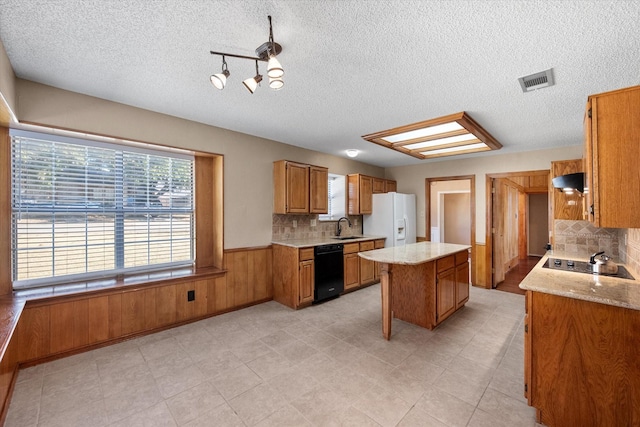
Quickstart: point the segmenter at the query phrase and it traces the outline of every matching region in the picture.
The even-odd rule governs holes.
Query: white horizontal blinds
[[[193,262],[193,245],[194,206],[193,197],[193,159],[182,155],[174,158],[164,152],[159,154],[138,149],[130,151],[124,146],[86,141],[82,143],[47,139],[45,135],[41,137],[14,135],[12,139],[12,255],[14,288],[23,288],[138,270],[146,270]]]

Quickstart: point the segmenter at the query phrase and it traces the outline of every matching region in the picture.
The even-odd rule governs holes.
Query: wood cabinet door
[[[594,214],[594,178],[592,136],[591,118],[592,112],[590,99],[587,103],[583,124],[584,130],[584,156],[583,160],[585,176],[585,195],[585,218],[592,222],[597,223]]]
[[[288,162],[287,165],[287,212],[292,213],[309,213],[309,166],[307,165]]]
[[[314,260],[308,260],[306,261],[300,262],[299,275],[299,303],[303,303],[313,301],[314,293]]]
[[[309,213],[325,214],[328,213],[328,169],[326,168],[314,166],[310,166],[309,172],[310,176],[310,204]]]
[[[524,396],[527,400],[529,405],[532,405],[531,394],[531,342],[530,319],[530,311],[531,291],[527,291],[525,295],[525,307],[524,330]]]
[[[345,290],[348,289],[359,286],[360,282],[359,277],[359,257],[357,253],[350,253],[344,255],[344,284]]]
[[[576,191],[573,194],[565,193],[555,188],[551,189],[553,196],[550,200],[552,202],[553,218],[567,220],[583,220],[583,206],[582,195]],[[578,160],[558,161],[551,162],[551,173],[553,178],[564,175],[583,171],[583,159],[576,159]]]
[[[372,205],[373,183],[373,178],[368,176],[360,176],[359,190],[360,196],[360,214],[372,214]]]
[[[455,269],[456,283],[456,309],[460,308],[463,305],[468,301],[469,297],[469,264],[465,261],[464,263],[456,265]]]
[[[385,192],[386,184],[386,180],[379,178],[375,178],[374,176],[373,181],[373,194],[383,193]]]
[[[455,267],[437,274],[436,291],[436,315],[437,323],[440,323],[456,310],[456,272]]]
[[[385,183],[385,192],[396,192],[397,190],[397,185],[396,181],[390,180],[386,180]]]
[[[375,265],[374,261],[367,260],[359,257],[360,267],[360,284],[363,285],[373,283],[375,278]]]

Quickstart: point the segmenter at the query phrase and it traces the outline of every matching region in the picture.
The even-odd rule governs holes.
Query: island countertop
[[[588,274],[544,268],[542,267],[548,258],[572,259],[578,261],[587,261],[589,256],[580,256],[554,251],[549,251],[522,281],[519,286],[521,289],[578,299],[637,310],[640,310],[640,282],[635,272],[631,272],[637,279],[632,280],[593,274]]]
[[[423,242],[413,244],[409,244],[404,246],[392,247],[368,251],[359,253],[359,256],[365,259],[381,263],[408,265],[415,265],[435,260],[464,250],[468,250],[471,246],[445,243]]]

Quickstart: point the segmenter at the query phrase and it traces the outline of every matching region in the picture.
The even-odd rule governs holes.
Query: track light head
[[[210,79],[213,86],[220,90],[224,89],[225,85],[226,85],[226,81],[230,74],[228,70],[224,70],[223,72],[212,75],[211,75]]]

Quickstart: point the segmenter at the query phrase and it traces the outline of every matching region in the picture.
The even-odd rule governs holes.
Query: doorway
[[[460,176],[429,178],[425,179],[425,200],[426,240],[435,242],[465,244],[471,246],[470,267],[471,284],[476,284],[475,258],[476,254],[475,247],[475,175],[468,176]]]
[[[487,267],[487,288],[495,288],[501,285],[512,288],[515,293],[521,293],[517,285],[535,265],[545,251],[545,246],[549,238],[549,170],[532,171],[487,175]]]

